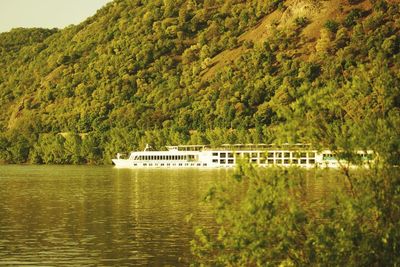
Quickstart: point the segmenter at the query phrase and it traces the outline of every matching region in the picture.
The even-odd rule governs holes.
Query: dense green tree
[[[400,233],[398,229],[400,214],[400,177],[398,169],[388,165],[366,170],[360,170],[347,174],[329,170],[271,169],[267,172],[263,170],[247,166],[241,166],[228,183],[211,188],[205,199],[215,207],[217,232],[203,227],[196,228],[196,237],[192,242],[192,247],[197,263],[212,266],[311,266],[317,265],[332,266],[340,265],[351,266],[396,266],[400,261],[400,255],[398,250]],[[316,180],[324,179],[324,191],[316,200],[307,182],[311,176]],[[332,179],[336,181],[333,188],[330,184]],[[348,182],[351,178],[351,187]]]

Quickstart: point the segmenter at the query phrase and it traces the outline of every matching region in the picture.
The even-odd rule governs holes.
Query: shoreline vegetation
[[[143,149],[147,142],[157,149],[170,144],[279,143],[308,143],[331,150],[346,150],[346,140],[357,139],[359,148],[375,150],[376,139],[387,138],[374,129],[385,127],[385,121],[395,122],[400,116],[400,34],[399,1],[371,0],[356,1],[340,0],[336,5],[327,1],[266,1],[262,0],[246,1],[146,1],[115,0],[83,23],[60,30],[32,29],[16,29],[0,35],[0,104],[0,159],[9,163],[96,164],[107,163],[119,151]],[[335,137],[343,138],[343,142],[334,142]]]
[[[192,266],[312,266],[316,265],[331,266],[397,266],[400,262],[400,171],[399,167],[383,166],[370,169],[344,170],[308,170],[297,168],[279,168],[259,169],[246,165],[238,168],[229,181],[211,188],[204,200],[213,207],[216,218],[216,229],[208,229],[199,225],[195,230],[196,236],[191,245],[195,259]],[[324,183],[319,199],[315,198],[308,182],[310,176]]]

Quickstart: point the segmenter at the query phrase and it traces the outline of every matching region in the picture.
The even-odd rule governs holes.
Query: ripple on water
[[[185,223],[185,217],[193,212],[193,221],[212,224],[212,216],[206,205],[199,203],[211,185],[227,173],[216,170],[203,171],[189,170],[119,170],[109,167],[67,166],[0,166],[0,265],[11,266],[153,266],[186,266],[190,259],[190,251],[189,242],[193,236],[192,225]]]

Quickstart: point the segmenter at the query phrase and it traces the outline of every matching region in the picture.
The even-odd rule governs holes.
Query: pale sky
[[[10,31],[13,28],[21,27],[30,28],[34,27],[49,28],[60,28],[60,29],[72,24],[78,24],[87,18],[95,14],[97,10],[112,0],[0,0],[0,32]]]

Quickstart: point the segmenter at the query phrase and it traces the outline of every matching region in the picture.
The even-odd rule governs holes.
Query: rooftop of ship
[[[311,149],[311,144],[304,144],[300,143],[296,144],[291,144],[285,143],[287,144],[223,144],[218,146],[204,145],[184,145],[166,146],[168,151],[212,151],[229,150],[233,151],[256,150],[286,150]]]

